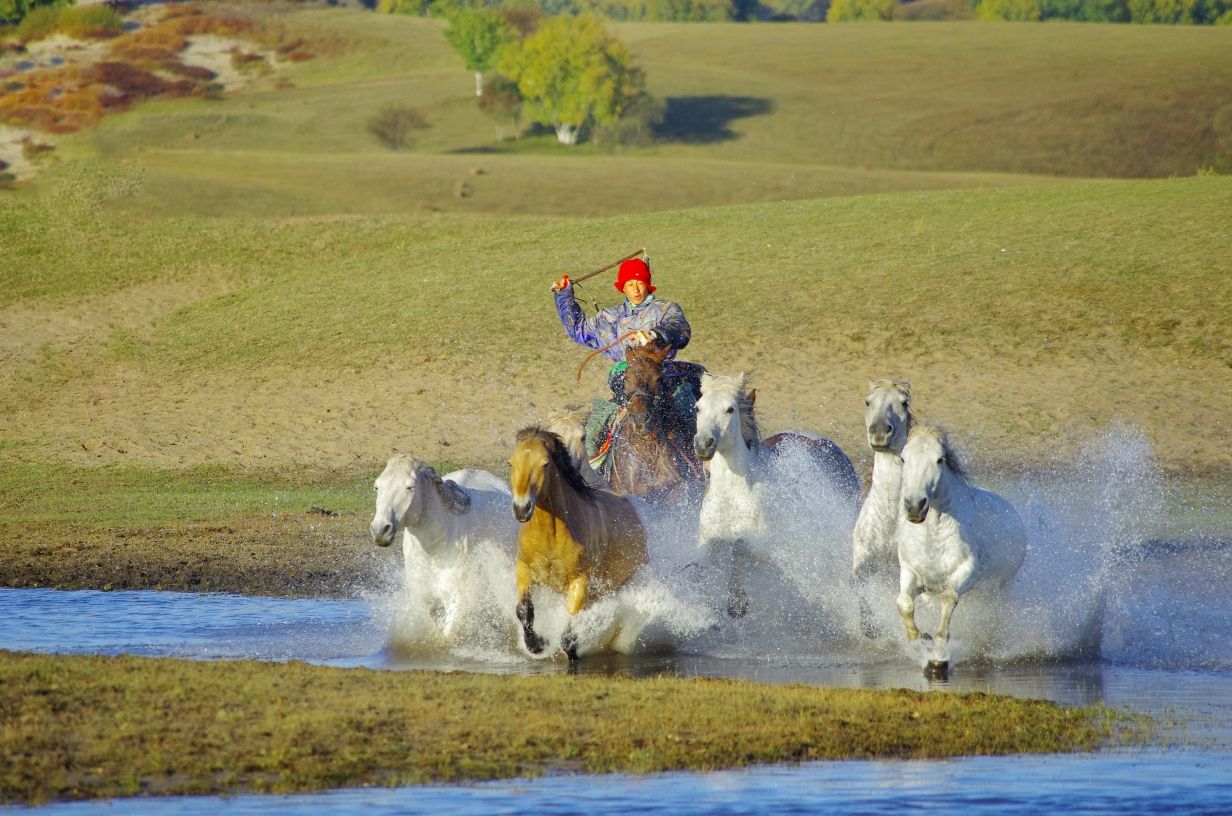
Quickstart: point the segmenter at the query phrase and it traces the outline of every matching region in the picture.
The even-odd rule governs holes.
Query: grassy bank
[[[0,801],[32,803],[54,800],[138,795],[305,791],[344,786],[411,784],[540,775],[552,772],[646,772],[743,766],[756,763],[859,758],[912,758],[1090,750],[1128,734],[1129,721],[1102,708],[1067,708],[1050,703],[976,694],[935,694],[763,686],[737,681],[582,677],[504,677],[333,669],[296,663],[202,662],[124,658],[38,656],[0,652],[0,709],[8,726],[0,734]]]

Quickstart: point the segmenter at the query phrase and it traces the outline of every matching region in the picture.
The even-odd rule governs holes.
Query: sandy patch
[[[240,88],[263,76],[269,76],[274,67],[274,50],[260,49],[245,41],[214,35],[197,35],[188,38],[189,45],[180,53],[180,60],[183,64],[205,68],[216,75],[216,81],[228,90]],[[264,74],[256,71],[246,73],[239,70],[233,65],[233,53],[256,54],[265,61]]]
[[[0,309],[0,365],[19,367],[30,364],[49,346],[75,348],[106,341],[109,333],[117,329],[128,330],[138,341],[149,337],[157,320],[188,304],[231,291],[231,286],[219,280],[203,279],[139,284],[101,297],[83,300],[61,307],[20,303]]]
[[[29,130],[0,124],[0,159],[6,166],[0,167],[0,173],[12,174],[15,180],[20,181],[34,177],[40,169],[38,163],[27,158],[25,154],[25,143],[29,141],[41,145],[54,146],[54,141],[46,135]]]
[[[602,389],[600,375],[576,385],[564,366],[541,368],[532,376],[480,362],[450,371],[408,356],[378,368],[323,371],[312,368],[166,377],[132,366],[113,366],[59,383],[13,377],[10,397],[1,401],[10,438],[32,441],[38,457],[89,466],[133,460],[174,468],[217,462],[239,467],[376,472],[394,447],[435,461],[500,468],[517,430],[570,403],[586,403]],[[858,462],[868,458],[862,427],[862,402],[868,376],[908,376],[912,381],[921,419],[949,427],[960,449],[977,468],[1010,469],[1068,459],[1091,441],[1135,427],[1148,437],[1159,464],[1169,470],[1211,474],[1232,471],[1232,453],[1211,434],[1232,410],[1232,393],[1213,389],[1226,374],[1212,364],[1183,367],[1143,359],[1109,373],[1108,367],[1079,360],[1032,365],[952,360],[913,367],[871,366],[856,360],[831,359],[825,372],[814,372],[820,350],[788,352],[765,345],[737,360],[702,356],[718,374],[755,368],[759,413],[765,433],[788,428],[806,428],[833,438]],[[1208,393],[1206,404],[1176,400],[1175,393]]]
[[[25,59],[37,62],[37,67],[42,68],[59,67],[66,64],[88,65],[98,61],[104,57],[109,50],[111,41],[106,39],[94,40],[79,40],[58,33],[49,37],[27,44]]]

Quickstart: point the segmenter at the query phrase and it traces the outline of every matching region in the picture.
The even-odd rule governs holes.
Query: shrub
[[[979,4],[976,9],[977,18],[986,21],[1038,21],[1042,14],[1036,0],[980,0]]]
[[[58,32],[77,39],[114,37],[122,31],[123,19],[118,13],[103,4],[80,7],[68,7],[57,5],[43,5],[32,10],[23,18],[16,31],[18,38],[25,42],[30,42],[44,39]]]
[[[413,131],[425,129],[430,125],[416,109],[406,106],[387,106],[381,110],[368,121],[367,130],[377,138],[383,145],[391,150],[398,150],[406,146]]]
[[[376,7],[378,12],[390,14],[401,14],[423,16],[427,15],[431,4],[430,0],[379,0]]]
[[[1215,22],[1219,17],[1223,9],[1217,0],[1128,0],[1129,17],[1132,22],[1169,24],[1182,23],[1198,24]]]
[[[1129,18],[1127,0],[1038,0],[1041,20],[1054,19],[1095,22],[1126,22]]]
[[[666,103],[644,92],[628,105],[617,120],[594,127],[593,138],[597,144],[607,146],[645,146],[653,143],[655,128],[663,122],[666,110]]]
[[[233,68],[240,73],[247,75],[264,76],[271,72],[272,68],[264,56],[251,52],[245,52],[235,48],[231,53],[230,61]]]
[[[61,9],[58,18],[58,29],[68,36],[78,39],[94,38],[99,39],[118,35],[123,29],[123,18],[119,13],[105,5],[92,5],[79,7],[66,7]]]
[[[969,0],[914,0],[900,5],[894,10],[893,19],[917,21],[924,20],[932,21],[939,20],[966,20],[975,18],[975,11]]]
[[[44,39],[52,35],[56,30],[60,9],[55,6],[41,6],[30,11],[22,19],[16,30],[17,37],[24,42],[31,42]]]
[[[522,107],[522,98],[515,83],[502,75],[496,74],[484,81],[482,95],[477,99],[479,108],[496,122],[497,141],[505,139],[505,126],[511,127],[515,138],[520,130]]]
[[[826,14],[826,22],[835,22],[864,21],[873,20],[890,20],[897,4],[896,0],[833,0]]]

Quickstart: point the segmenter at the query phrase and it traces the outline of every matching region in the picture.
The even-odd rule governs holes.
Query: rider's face
[[[623,291],[626,296],[633,305],[639,305],[644,301],[648,294],[648,289],[646,284],[642,281],[635,279],[631,279],[624,284]]]

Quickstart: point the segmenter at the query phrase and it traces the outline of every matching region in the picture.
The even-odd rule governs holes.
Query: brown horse
[[[510,460],[513,514],[522,523],[515,566],[518,598],[516,616],[522,625],[525,645],[535,655],[544,650],[545,640],[533,631],[534,609],[530,593],[532,585],[544,585],[565,595],[568,614],[572,619],[585,605],[589,594],[597,597],[620,588],[647,559],[644,527],[633,504],[627,498],[588,486],[579,474],[560,436],[533,426],[519,431]],[[577,637],[570,624],[561,639],[561,648],[571,660],[577,660]]]
[[[663,388],[664,362],[671,350],[668,345],[652,343],[644,346],[629,348],[626,353],[627,368],[624,373],[625,408],[614,421],[613,436],[605,474],[613,490],[654,500],[687,498],[692,487],[698,495],[705,478],[702,466],[693,452],[692,440],[695,430],[691,417],[682,417],[669,393]]]

